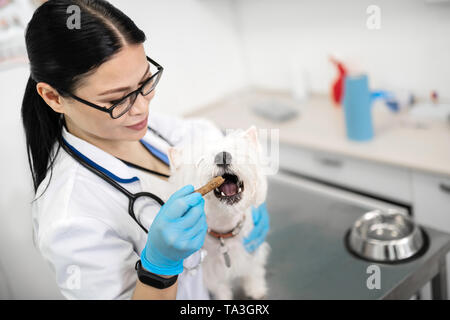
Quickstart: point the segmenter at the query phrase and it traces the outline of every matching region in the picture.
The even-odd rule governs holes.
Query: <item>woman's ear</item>
[[[248,139],[249,139],[249,141],[255,145],[257,145],[258,141],[258,138],[257,129],[253,124],[251,127],[247,129],[244,133],[244,137]]]
[[[170,164],[170,168],[173,170],[177,170],[180,166],[182,162],[182,151],[179,149],[175,147],[169,147],[168,150],[168,156]]]
[[[64,113],[64,108],[61,95],[57,92],[58,91],[48,84],[43,82],[39,82],[36,86],[36,89],[38,93],[43,99],[55,112],[60,113]]]

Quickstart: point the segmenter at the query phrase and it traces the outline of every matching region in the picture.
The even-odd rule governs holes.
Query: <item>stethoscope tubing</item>
[[[129,191],[118,183],[105,174],[104,172],[100,171],[92,166],[83,159],[72,150],[62,138],[59,142],[61,146],[71,157],[90,171],[95,174],[118,190],[128,198],[129,202],[128,213],[136,223],[140,226],[142,230],[148,233],[148,231],[138,220],[135,215],[134,210],[134,204],[137,198],[145,196],[149,197],[156,201],[160,206],[164,205],[164,202],[161,198],[154,194],[149,192],[141,192],[134,194]]]
[[[83,159],[73,151],[61,137],[59,143],[63,149],[79,163],[92,172],[111,185],[127,197],[129,201],[128,212],[132,219],[140,226],[142,230],[148,234],[148,230],[139,222],[135,215],[134,210],[134,204],[137,198],[145,196],[149,197],[156,201],[160,206],[164,205],[164,201],[156,195],[152,193],[148,192],[141,192],[134,194],[129,191],[111,178],[103,172],[99,170],[92,166]],[[205,254],[201,253],[199,263],[194,267],[189,268],[184,266],[184,268],[190,272],[195,272],[199,267],[204,259],[204,255]],[[149,129],[166,142],[171,146],[173,146],[173,144],[162,136],[160,133],[155,130],[148,127]]]

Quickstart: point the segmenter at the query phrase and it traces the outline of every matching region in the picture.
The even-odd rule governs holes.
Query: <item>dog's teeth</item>
[[[243,188],[239,187],[238,192],[242,192],[242,189]]]
[[[216,192],[220,192],[219,189],[220,188],[216,188],[215,190]]]
[[[222,190],[221,195],[222,196],[226,196],[224,192]]]

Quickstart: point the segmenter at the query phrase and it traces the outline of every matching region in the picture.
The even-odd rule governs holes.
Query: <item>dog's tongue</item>
[[[219,188],[219,190],[225,194],[227,196],[231,196],[237,193],[237,186],[235,183],[231,182],[224,182]]]

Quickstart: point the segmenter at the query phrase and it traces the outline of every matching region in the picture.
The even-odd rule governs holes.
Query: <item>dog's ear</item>
[[[257,145],[258,141],[258,138],[257,129],[253,124],[251,127],[247,129],[244,133],[244,137],[248,139],[249,139],[250,142],[256,145]]]
[[[170,164],[171,169],[174,170],[178,169],[180,166],[182,162],[182,151],[179,149],[175,147],[169,147],[168,150],[168,156]]]

